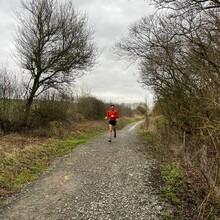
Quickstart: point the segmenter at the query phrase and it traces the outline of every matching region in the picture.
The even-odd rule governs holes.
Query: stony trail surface
[[[152,169],[155,167],[155,162],[146,158],[142,150],[143,146],[136,133],[139,123],[135,123],[130,125],[122,130],[117,132],[117,136],[110,144],[108,141],[108,133],[93,139],[93,140],[74,149],[71,154],[58,159],[47,169],[37,181],[26,185],[22,191],[16,195],[10,198],[10,204],[0,215],[0,220],[143,220],[159,220],[163,209],[163,205],[159,200],[158,190],[154,188],[150,177]]]

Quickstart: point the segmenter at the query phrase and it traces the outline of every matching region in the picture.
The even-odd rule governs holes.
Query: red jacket
[[[119,115],[117,111],[115,110],[109,110],[107,113],[107,118],[109,118],[111,120],[116,120],[116,118],[119,118]]]

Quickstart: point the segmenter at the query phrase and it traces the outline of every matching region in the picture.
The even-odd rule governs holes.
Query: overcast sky
[[[105,101],[115,103],[119,103],[123,102],[127,103],[140,102],[147,102],[150,104],[152,101],[152,96],[150,92],[143,89],[137,81],[138,79],[138,70],[133,66],[129,66],[129,63],[125,61],[120,61],[113,53],[112,48],[115,42],[121,39],[121,37],[127,33],[129,25],[130,25],[141,17],[149,14],[153,12],[153,7],[149,5],[150,0],[72,0],[73,3],[78,10],[86,13],[89,19],[89,23],[95,31],[95,40],[99,48],[102,52],[98,60],[98,66],[92,71],[76,81],[77,89],[79,91],[83,90],[88,91],[93,95]],[[16,22],[15,17],[15,12],[20,1],[18,0],[0,0],[0,63],[5,66],[9,66],[11,69],[15,68],[15,63],[12,58],[14,52],[13,45],[13,35],[15,31]]]

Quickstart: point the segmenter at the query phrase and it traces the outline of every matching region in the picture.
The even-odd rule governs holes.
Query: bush
[[[94,97],[90,96],[83,96],[78,99],[77,108],[77,112],[81,114],[85,117],[85,119],[91,120],[95,120],[102,119],[106,114],[106,110],[104,102]]]

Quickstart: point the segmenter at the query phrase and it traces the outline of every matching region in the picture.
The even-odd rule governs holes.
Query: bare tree
[[[220,8],[220,1],[218,0],[154,0],[152,1],[156,3],[157,8],[162,9],[167,8],[165,9],[179,10],[184,9],[188,11],[188,10],[193,8],[199,10],[197,9],[203,10],[207,10],[216,8]]]
[[[21,105],[19,101],[18,102],[19,94],[19,84],[15,75],[7,68],[2,66],[1,68],[0,66],[0,132],[5,132],[10,130],[13,126],[12,127],[13,122],[17,120],[19,117],[19,110]]]
[[[15,80],[9,77],[11,75],[12,75],[10,71],[4,67],[1,67],[0,70],[0,98],[3,99],[9,99],[13,98],[13,96],[15,92]]]
[[[180,154],[182,159],[186,156],[191,159],[191,163],[200,170],[204,177],[209,188],[209,192],[200,207],[200,211],[198,214],[198,219],[202,219],[205,214],[206,204],[210,196],[220,185],[220,168],[219,163],[220,159],[219,136],[220,127],[219,123],[220,107],[219,103],[220,97],[219,93],[220,83],[220,58],[219,54],[220,46],[220,29],[219,8],[218,10],[219,1],[168,0],[157,1],[163,9],[167,7],[172,10],[161,10],[153,16],[144,17],[130,27],[128,36],[123,38],[117,45],[118,51],[121,57],[130,59],[133,62],[138,62],[140,70],[140,82],[153,88],[156,97],[163,113],[168,120],[172,129],[175,125],[175,131],[179,137],[184,137],[184,154]],[[174,149],[178,151],[182,149]]]
[[[15,95],[16,89],[16,81],[9,76],[12,75],[10,71],[4,67],[1,67],[0,70],[0,118],[5,118],[9,117],[10,99],[13,99]]]
[[[27,101],[25,110],[26,116],[25,123],[26,123],[33,101],[38,95],[51,88],[60,89],[66,85],[72,83],[75,79],[83,74],[91,68],[94,64],[96,56],[96,48],[93,39],[93,31],[88,27],[86,16],[76,11],[71,2],[60,3],[55,0],[27,0],[25,1],[21,1],[22,10],[18,15],[19,24],[15,38],[15,44],[17,51],[17,59],[20,65],[29,76]]]

